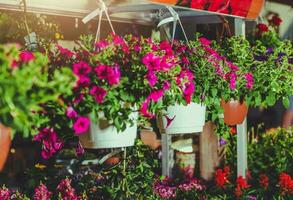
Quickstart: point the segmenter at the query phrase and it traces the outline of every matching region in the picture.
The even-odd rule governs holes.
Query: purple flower
[[[85,117],[78,117],[76,121],[74,122],[73,127],[74,130],[76,135],[80,135],[86,133],[88,130],[90,125],[90,121],[89,118]]]
[[[146,78],[150,86],[152,87],[156,84],[158,79],[155,73],[153,72],[155,71],[150,71],[146,74]]]
[[[269,55],[273,53],[273,51],[274,53],[273,48],[267,48],[266,55]]]
[[[34,57],[33,53],[32,53],[28,51],[22,51],[22,53],[21,51],[19,55],[20,61],[21,61],[25,63],[26,63],[34,59]]]
[[[287,55],[285,53],[281,52],[278,54],[277,60],[276,58],[275,62],[277,62],[282,61],[280,60],[284,57],[283,56]]]
[[[73,108],[74,107],[69,106],[68,108],[67,106],[66,112],[66,116],[69,118],[76,118],[78,116],[77,113]]]
[[[107,93],[108,92],[104,89],[100,87],[96,86],[94,86],[90,91],[89,93],[94,97],[95,101],[99,103],[99,104],[103,103],[105,97]]]
[[[249,195],[248,198],[248,200],[256,200],[258,199],[254,196]]]
[[[81,143],[80,142],[79,140],[76,150],[76,155],[79,156],[83,155],[84,153],[85,152],[83,147]]]
[[[44,159],[48,159],[52,157],[55,153],[61,149],[64,145],[63,141],[61,141],[58,137],[56,132],[51,128],[43,128],[38,134],[34,136],[34,141],[42,142],[42,149],[41,154]]]
[[[48,200],[52,199],[50,197],[52,194],[44,184],[40,184],[37,188],[35,188],[34,200]]]
[[[222,146],[223,146],[227,144],[227,141],[223,138],[221,137],[219,141],[221,147]]]
[[[257,61],[267,61],[268,57],[266,56],[262,56],[264,55],[260,56],[254,55],[254,59]]]
[[[91,72],[91,68],[88,64],[88,63],[82,61],[74,64],[73,65],[73,70],[74,74],[78,76],[79,77],[86,76]]]

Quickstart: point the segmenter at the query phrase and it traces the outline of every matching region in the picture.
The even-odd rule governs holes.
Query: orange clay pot
[[[6,127],[0,123],[0,173],[3,170],[5,162],[6,162],[7,156],[8,156],[11,142],[11,129],[7,127]]]
[[[222,100],[221,103],[222,108],[224,109],[224,122],[228,125],[233,126],[239,124],[241,124],[244,120],[247,114],[248,110],[247,106],[246,105],[244,101],[242,104],[237,100],[231,100],[228,102],[226,102]]]

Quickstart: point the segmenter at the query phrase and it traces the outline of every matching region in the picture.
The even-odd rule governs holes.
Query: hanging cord
[[[97,2],[100,6],[101,7],[93,11],[82,19],[82,22],[85,24],[94,18],[99,15],[98,26],[95,38],[95,43],[99,41],[100,40],[101,30],[101,25],[103,12],[105,13],[107,20],[109,23],[111,29],[114,34],[115,34],[115,31],[109,16],[107,7],[103,0],[98,0],[98,2]]]
[[[166,7],[171,14],[173,16],[164,19],[160,21],[158,25],[156,26],[159,27],[163,25],[168,23],[173,22],[173,28],[171,41],[172,47],[173,45],[176,31],[177,25],[177,23],[178,21],[180,26],[186,41],[189,46],[189,43],[185,30],[181,21],[179,15],[172,7],[168,6],[166,6]]]
[[[24,8],[24,20],[25,28],[27,32],[28,37],[29,35],[30,33],[30,32],[27,20],[27,5],[26,0],[22,0],[21,3],[23,4]],[[30,37],[29,37],[28,38],[29,42],[31,42],[30,39]]]
[[[220,40],[223,38],[225,33],[230,37],[232,36],[232,34],[230,29],[229,22],[224,18],[226,17],[220,16],[218,17],[221,19],[222,23],[222,29],[220,35]]]

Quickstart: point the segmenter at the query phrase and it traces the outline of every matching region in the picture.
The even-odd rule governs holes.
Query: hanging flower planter
[[[8,156],[11,142],[11,129],[6,127],[1,124],[0,125],[0,172],[1,172],[3,168],[6,161],[7,157]]]
[[[248,109],[245,102],[241,103],[237,100],[231,100],[228,102],[226,102],[222,100],[221,103],[221,105],[224,110],[224,122],[228,125],[232,126],[234,125],[241,124],[244,120],[247,114],[248,110]]]
[[[97,122],[95,122],[91,121],[91,123],[90,128],[88,132],[79,136],[79,139],[81,143],[84,148],[93,149],[116,148],[132,146],[134,145],[136,137],[137,137],[137,124],[136,120],[133,120],[133,126],[128,125],[126,129],[122,132],[118,132],[115,126],[109,124],[107,120],[105,119],[101,119]],[[136,119],[137,118],[137,114],[136,113],[135,118]]]
[[[205,116],[206,106],[199,104],[195,103],[191,103],[187,105],[179,105],[177,104],[173,106],[168,107],[167,111],[167,115],[163,116],[162,117],[158,119],[158,126],[160,130],[161,133],[172,134],[182,134],[191,133],[202,132],[205,121]]]

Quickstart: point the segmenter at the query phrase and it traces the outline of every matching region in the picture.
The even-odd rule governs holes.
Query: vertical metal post
[[[171,147],[172,141],[172,135],[168,134],[163,134],[161,135],[162,149],[162,174],[163,176],[167,176],[171,177],[172,175],[173,162],[175,161],[173,159],[174,155],[174,151]]]
[[[247,165],[247,122],[246,117],[242,124],[238,124],[237,127],[237,175],[245,178],[246,177]]]
[[[247,120],[246,117],[242,124],[238,124],[237,127],[237,175],[245,178],[246,177],[247,165]],[[235,18],[235,35],[243,35],[245,38],[245,22],[244,20],[239,18]]]

